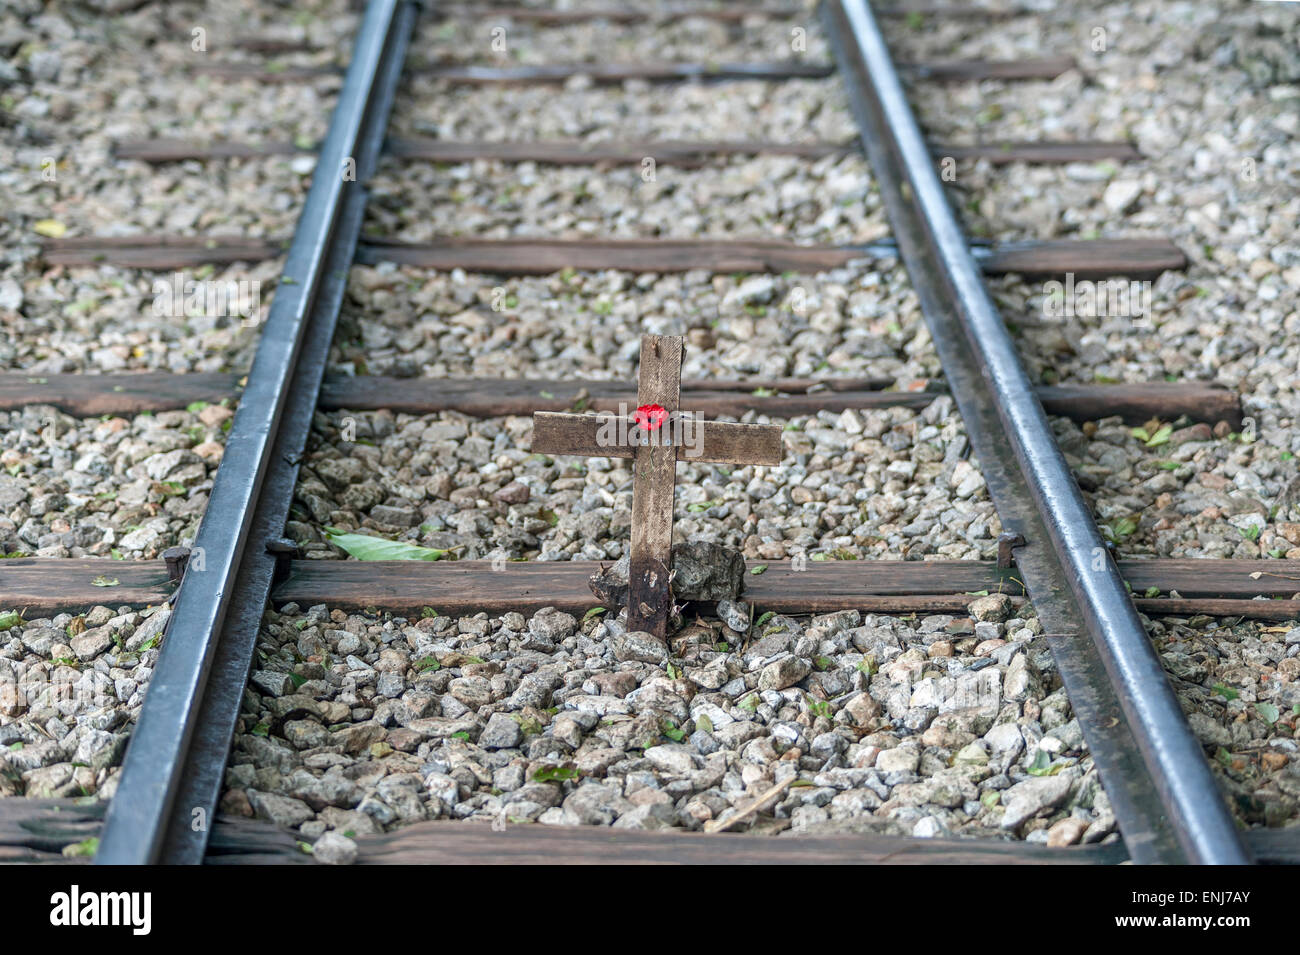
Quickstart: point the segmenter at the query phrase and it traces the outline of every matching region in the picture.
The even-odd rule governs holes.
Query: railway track
[[[418,7],[402,0],[373,0],[367,6],[304,209],[292,238],[136,236],[51,240],[43,253],[50,265],[180,269],[286,255],[282,279],[248,375],[0,376],[0,410],[45,403],[79,416],[159,411],[236,396],[239,402],[202,523],[190,549],[169,551],[169,560],[114,563],[118,604],[173,603],[166,637],[99,838],[96,862],[111,864],[279,860],[292,840],[242,824],[194,825],[214,817],[267,603],[376,609],[416,617],[426,606],[462,614],[590,609],[590,561],[526,562],[501,575],[490,561],[307,562],[284,535],[316,411],[454,412],[487,418],[549,410],[604,410],[629,401],[633,387],[606,380],[406,378],[325,373],[353,265],[378,264],[522,276],[608,268],[643,274],[815,272],[898,258],[905,264],[942,364],[942,376],[909,393],[888,389],[888,379],[792,377],[683,381],[683,406],[713,416],[757,413],[775,417],[925,406],[954,399],[1004,531],[997,561],[827,561],[806,569],[752,561],[748,600],[785,614],[964,612],[974,593],[1001,592],[1032,602],[1114,812],[1124,843],[1053,851],[1026,845],[987,846],[855,836],[834,841],[844,858],[920,861],[1054,861],[1228,864],[1292,858],[1297,850],[1280,834],[1238,832],[1137,613],[1216,614],[1284,620],[1297,617],[1293,561],[1273,561],[1262,578],[1251,561],[1114,560],[1047,423],[1047,412],[1086,421],[1117,415],[1137,425],[1155,416],[1241,426],[1241,407],[1230,391],[1198,385],[1033,386],[981,276],[1153,277],[1186,262],[1172,242],[1146,239],[985,244],[963,235],[945,198],[935,159],[962,151],[923,139],[875,17],[865,0],[826,0],[821,12],[834,63],[474,66],[407,63]],[[657,161],[697,169],[730,155],[786,155],[809,161],[862,149],[883,198],[892,234],[873,242],[813,245],[790,241],[436,237],[422,242],[362,233],[372,183],[381,155],[411,163],[486,160],[566,165]],[[587,76],[596,82],[767,81],[834,76],[848,91],[862,142],[478,142],[390,137],[388,117],[403,80],[417,73],[450,84],[546,84]],[[708,855],[740,861],[798,861],[833,850],[820,840],[601,832],[599,837],[519,825],[485,839],[483,828],[441,821],[401,830],[373,841],[376,860],[526,859],[562,847],[572,861],[631,861]],[[0,564],[0,603],[50,613],[95,603],[99,561],[31,558]],[[160,163],[304,152],[297,144],[194,143],[171,140],[121,144],[117,155]],[[1129,143],[1012,144],[965,148],[964,156],[1027,163],[1136,158]],[[1058,75],[1072,64],[1051,58],[1031,63],[912,63],[901,70],[919,82]],[[333,68],[282,68],[243,62],[203,66],[208,76],[281,82],[311,82]],[[84,810],[76,825],[96,827],[95,812]],[[525,9],[514,16],[545,21],[548,13]],[[601,14],[566,11],[565,22]]]

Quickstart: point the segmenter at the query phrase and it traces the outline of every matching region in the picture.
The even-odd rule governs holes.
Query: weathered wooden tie
[[[536,411],[616,411],[636,397],[630,385],[620,382],[579,379],[447,379],[328,375],[319,394],[321,409],[363,411],[384,409],[414,414],[454,411],[478,417],[531,414]],[[13,410],[32,405],[50,405],[72,415],[132,414],[184,408],[197,401],[215,402],[238,397],[242,376],[232,373],[183,373],[138,372],[107,375],[60,374],[34,375],[0,372],[0,410]],[[893,384],[887,379],[845,377],[825,379],[683,380],[682,410],[710,416],[740,417],[750,411],[782,418],[827,411],[864,410],[893,407],[924,408],[942,393],[942,382],[935,382],[935,390],[907,391],[884,390]],[[1242,424],[1242,411],[1238,394],[1214,383],[1159,383],[1139,384],[1038,386],[1036,393],[1048,412],[1081,422],[1116,416],[1139,425],[1155,417],[1171,420],[1186,416],[1196,422]]]
[[[771,837],[683,832],[643,832],[596,826],[581,827],[508,824],[503,829],[479,821],[426,821],[384,833],[356,836],[359,865],[406,864],[670,864],[902,864],[1070,864],[1115,865],[1129,858],[1122,842],[1054,848],[1017,841],[962,839],[921,839],[865,833]],[[0,863],[85,864],[90,858],[62,854],[99,834],[106,804],[91,798],[67,799],[10,798],[0,801]],[[217,815],[205,860],[206,865],[314,865],[312,857],[301,850],[302,834],[261,821],[225,814]],[[1277,864],[1300,863],[1300,827],[1251,830],[1244,834],[1259,862]]]
[[[440,238],[429,242],[413,243],[370,237],[358,246],[357,264],[395,263],[446,271],[454,269],[504,275],[544,275],[568,269],[666,273],[705,270],[717,272],[813,273],[894,256],[896,248],[888,241],[855,246],[818,246],[766,240],[725,239],[640,239],[606,240]],[[1160,239],[1107,239],[1031,241],[975,247],[973,251],[985,274],[1016,273],[1031,279],[1072,273],[1077,280],[1122,277],[1149,279],[1186,266],[1186,257],[1171,241]],[[210,264],[262,261],[283,254],[282,240],[230,236],[186,237],[156,236],[86,237],[45,241],[41,250],[45,264],[78,267],[114,266],[155,270],[181,269]]]
[[[653,157],[657,164],[699,167],[719,157],[759,155],[784,155],[815,158],[859,152],[858,143],[811,142],[805,143],[764,140],[741,141],[692,141],[666,140],[595,142],[568,140],[505,142],[443,140],[426,137],[392,137],[385,142],[385,154],[391,158],[449,163],[483,160],[574,165],[614,163],[640,164],[646,157]],[[963,146],[943,144],[930,146],[935,158],[984,159],[995,165],[1015,163],[1054,164],[1108,160],[1127,161],[1142,158],[1134,145],[1126,142],[998,142]],[[315,150],[288,142],[249,143],[224,141],[213,142],[162,139],[124,141],[113,146],[116,158],[161,163],[181,161],[280,156],[311,153]]]
[[[893,256],[896,250],[890,241],[858,246],[816,246],[766,240],[669,239],[569,240],[518,238],[496,240],[446,237],[419,244],[371,238],[358,250],[358,262],[376,264],[386,261],[444,271],[455,269],[505,275],[543,275],[567,269],[667,273],[703,270],[718,272],[779,273],[787,271],[813,273]],[[1028,278],[1073,274],[1076,279],[1100,279],[1112,277],[1153,278],[1165,271],[1185,268],[1186,258],[1176,245],[1164,239],[1116,239],[1108,240],[1056,240],[975,247],[976,258],[986,275],[1018,274]]]
[[[582,63],[500,67],[470,64],[411,64],[406,72],[458,85],[510,85],[565,82],[580,75],[596,83],[619,83],[631,80],[650,82],[821,79],[834,75],[834,64],[789,60],[780,62],[700,63]],[[898,63],[899,70],[921,80],[952,81],[1054,79],[1078,66],[1069,55],[1001,61],[975,60]],[[343,70],[335,66],[288,67],[244,62],[200,63],[189,67],[193,73],[234,81],[246,80],[261,83],[296,83],[340,78]]]
[[[587,582],[603,565],[592,561],[532,561],[495,564],[489,561],[298,561],[273,596],[277,605],[292,601],[304,607],[323,603],[339,609],[375,609],[417,615],[427,606],[448,614],[530,612],[548,606],[582,614],[596,604]],[[1021,590],[1013,571],[1000,571],[993,561],[829,561],[750,560],[744,600],[764,609],[797,614],[851,609],[892,614],[963,612],[976,593],[1001,591],[1020,599]],[[1177,591],[1182,597],[1137,598],[1136,605],[1147,614],[1239,616],[1268,620],[1299,619],[1300,560],[1133,559],[1118,562],[1134,593]],[[166,600],[173,588],[162,560],[18,558],[0,561],[0,609],[27,609],[29,617],[63,611],[81,612],[96,604],[145,606]]]

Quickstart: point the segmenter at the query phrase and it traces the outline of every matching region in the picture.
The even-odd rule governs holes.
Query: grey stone
[[[288,673],[266,670],[255,670],[252,674],[250,680],[258,689],[274,697],[280,697],[292,693],[294,688],[293,681]]]
[[[1030,778],[1014,785],[1003,794],[1002,801],[1004,808],[1003,816],[999,824],[1001,828],[1009,830],[1016,828],[1042,810],[1054,807],[1064,801],[1071,788],[1071,779],[1063,776],[1045,776]]]
[[[622,813],[631,808],[631,804],[624,798],[616,785],[603,785],[592,781],[580,786],[563,801],[562,808],[573,814],[582,825],[611,825]]]
[[[664,773],[680,776],[684,776],[692,772],[696,767],[697,756],[690,747],[679,744],[665,744],[647,748],[644,752],[645,756],[655,768]]]
[[[614,636],[611,640],[616,660],[625,661],[637,661],[649,663],[661,663],[668,659],[668,648],[651,634],[643,631],[631,631]]]
[[[523,738],[521,727],[517,721],[504,713],[495,713],[489,719],[478,740],[480,746],[486,749],[509,749],[517,747]]]
[[[728,599],[718,601],[716,609],[719,617],[727,627],[737,632],[744,633],[748,631],[750,624],[750,614],[748,608],[745,604]]]
[[[349,865],[354,864],[358,856],[358,848],[355,842],[337,831],[325,832],[313,845],[312,850],[313,859],[320,864],[333,865]]]
[[[789,656],[772,663],[763,668],[759,676],[758,685],[759,690],[781,690],[794,685],[807,676],[811,671],[811,665],[799,657]]]
[[[293,828],[314,817],[314,813],[308,805],[299,799],[248,789],[247,794],[250,804],[259,818],[264,819],[284,828]]]

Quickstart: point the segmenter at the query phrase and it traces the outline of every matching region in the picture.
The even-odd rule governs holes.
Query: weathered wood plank
[[[92,236],[47,240],[42,243],[42,261],[50,266],[93,267],[101,265],[160,270],[189,268],[210,264],[241,262],[249,263],[261,261],[281,255],[286,247],[284,240],[223,234],[208,236],[139,235],[135,236]]]
[[[640,832],[599,827],[558,827],[508,824],[502,832],[480,822],[440,821],[420,823],[385,833],[358,836],[359,864],[522,864],[530,861],[571,864],[679,864],[746,863],[985,864],[1119,864],[1128,858],[1122,842],[1055,849],[1013,841],[936,839],[928,840],[863,833],[838,833],[832,836],[773,836],[671,832]],[[86,799],[29,799],[17,797],[0,800],[0,862],[86,864],[88,857],[64,858],[62,849],[98,835],[107,803]],[[300,834],[257,820],[223,814],[216,816],[205,865],[311,865],[314,861],[299,848]],[[1243,835],[1259,862],[1271,864],[1300,863],[1300,827],[1247,830]]]
[[[109,414],[134,414],[146,411],[155,412],[186,407],[196,401],[217,402],[236,395],[241,376],[231,373],[191,373],[179,374],[151,372],[104,375],[73,374],[27,375],[20,373],[0,373],[0,410],[13,410],[32,404],[52,405],[67,413],[87,417]]]
[[[446,379],[329,375],[325,380],[320,399],[321,409],[362,411],[383,409],[415,414],[452,410],[479,417],[532,414],[537,411],[617,411],[634,399],[633,389],[625,383],[582,379]],[[28,405],[47,404],[74,415],[128,414],[183,408],[196,401],[214,402],[237,397],[242,376],[231,373],[178,374],[147,372],[100,375],[64,374],[30,375],[20,372],[0,372],[0,410],[14,410]],[[750,410],[775,417],[894,407],[925,408],[940,391],[884,391],[892,382],[886,379],[848,377],[824,379],[685,380],[683,384],[682,410],[702,415],[740,417]],[[1193,420],[1241,426],[1242,411],[1237,393],[1205,382],[1140,384],[1040,386],[1035,390],[1048,412],[1083,422],[1117,415],[1133,423],[1185,415]]]
[[[922,839],[843,832],[827,836],[769,836],[738,833],[703,834],[678,831],[642,832],[593,826],[555,826],[507,824],[503,830],[482,822],[433,821],[420,823],[382,834],[357,837],[359,865],[411,864],[420,865],[484,864],[503,865],[561,864],[636,865],[869,865],[978,864],[1001,865],[1071,864],[1113,865],[1128,858],[1122,843],[1054,849],[1018,842],[984,840]]]
[[[1080,422],[1118,415],[1130,423],[1142,423],[1161,416],[1172,418],[1184,415],[1198,422],[1216,423],[1224,420],[1235,428],[1242,424],[1242,410],[1239,394],[1214,384],[1189,382],[1185,383],[1145,383],[1110,385],[1067,384],[1035,387],[1036,392],[1047,413],[1064,416]]]
[[[1154,279],[1164,272],[1183,270],[1187,263],[1186,257],[1176,245],[1167,239],[1114,239],[1080,240],[1067,239],[1016,243],[974,249],[975,256],[985,274],[1017,273],[1025,278],[1047,278],[1073,273],[1076,279],[1102,279],[1116,277],[1128,277],[1134,279]]]
[[[6,609],[26,610],[29,617],[66,610],[84,609],[101,604],[115,607],[126,604],[140,606],[160,604],[172,594],[173,590],[163,561],[90,559],[11,558],[0,560],[0,604]]]
[[[505,67],[469,64],[411,64],[406,71],[458,85],[509,85],[565,82],[576,76],[586,76],[596,83],[616,83],[634,80],[649,82],[820,79],[833,75],[834,64],[789,60],[778,62],[748,62],[721,64],[671,62],[667,63],[586,63],[509,66]],[[898,63],[899,68],[919,80],[950,81],[1053,79],[1078,66],[1072,56],[993,61],[983,60]],[[265,83],[310,82],[341,77],[340,66],[284,67],[242,62],[216,62],[191,65],[191,72],[226,80]]]
[[[899,63],[898,67],[917,79],[959,82],[992,79],[1004,80],[1053,79],[1077,67],[1077,62],[1069,55],[1055,57],[1029,58],[1002,61],[982,60],[971,60],[925,63]]]
[[[493,5],[485,6],[457,4],[435,6],[431,11],[431,18],[442,19],[472,17],[478,20],[505,19],[547,26],[566,25],[595,20],[624,24],[648,22],[662,22],[690,17],[725,22],[740,22],[750,18],[785,18],[806,16],[808,11],[804,8],[788,5],[767,5],[755,3],[691,7],[670,10],[611,6],[564,10],[516,5]]]
[[[575,76],[586,76],[596,83],[615,83],[633,80],[657,82],[755,80],[820,79],[834,74],[834,64],[789,60],[777,62],[749,62],[722,64],[686,63],[585,63],[503,67],[466,64],[411,63],[406,69],[407,74],[416,74],[459,85],[508,85],[564,82]],[[300,67],[269,67],[263,64],[240,62],[197,63],[189,67],[192,72],[225,80],[265,83],[295,83],[342,77],[342,68],[334,66]],[[941,69],[952,64],[933,64]]]
[[[592,380],[456,379],[361,377],[328,377],[321,394],[322,409],[373,410],[383,408],[417,414],[449,410],[482,417],[529,414],[538,411],[588,410],[617,412],[634,399],[630,384]],[[751,410],[776,417],[789,417],[822,411],[865,410],[889,407],[926,407],[939,392],[883,391],[884,382],[869,390],[870,380],[858,380],[861,389],[842,390],[836,379],[826,379],[827,391],[807,392],[811,380],[757,380],[747,381],[684,381],[681,409],[705,415],[739,417]],[[1142,384],[1040,386],[1036,391],[1047,412],[1083,422],[1117,415],[1132,423],[1143,423],[1157,416],[1172,419],[1185,415],[1194,420],[1215,423],[1222,420],[1239,427],[1242,415],[1239,396],[1226,388],[1204,383],[1154,383]],[[797,393],[768,395],[767,391]]]
[[[783,155],[814,158],[858,152],[858,144],[825,142],[799,143],[763,140],[741,141],[687,141],[677,140],[594,142],[571,140],[504,142],[442,140],[428,137],[392,137],[385,142],[385,154],[391,158],[449,163],[483,160],[574,165],[610,163],[639,163],[646,157],[653,157],[658,164],[700,167],[720,157],[759,155]],[[996,165],[1019,162],[1041,164],[1100,161],[1106,159],[1126,161],[1142,158],[1130,142],[1075,142],[1009,142],[958,146],[935,143],[930,149],[935,156],[962,159],[985,159]],[[157,163],[238,158],[259,158],[310,153],[315,150],[286,142],[213,142],[161,139],[124,141],[113,146],[115,157]]]
[[[665,639],[672,603],[669,576],[671,555],[677,448],[654,442],[635,447],[635,474],[632,512],[629,572],[628,630],[649,632],[661,640]],[[681,369],[684,352],[684,338],[679,336],[642,335],[637,398],[638,406],[659,405],[671,415],[678,410]]]
[[[794,6],[735,3],[695,8],[687,5],[674,9],[597,6],[562,10],[514,5],[495,5],[483,6],[459,4],[434,6],[429,15],[434,18],[472,16],[479,19],[498,18],[551,26],[598,20],[616,23],[664,22],[687,18],[702,18],[725,22],[740,22],[750,18],[794,18],[808,16],[808,9]],[[1018,7],[987,8],[982,6],[945,3],[909,3],[896,5],[873,5],[873,13],[878,17],[936,16],[945,19],[970,18],[994,19],[1037,14],[1032,8]]]
[[[1136,598],[1134,602],[1138,610],[1150,616],[1163,615],[1190,616],[1203,615],[1217,617],[1240,617],[1248,619],[1279,621],[1291,621],[1300,619],[1300,600],[1276,599],[1269,600],[1198,598]]]
[[[694,422],[696,438],[688,443],[674,446],[676,460],[697,463],[751,464],[764,465],[779,463],[782,452],[780,431],[768,426],[703,420]],[[609,428],[608,416],[539,412],[534,414],[533,450],[545,453],[626,458],[636,458],[636,448],[614,445],[600,437],[602,426]]]
[[[138,160],[153,163],[163,163],[187,160],[204,160],[238,158],[260,158],[272,156],[305,154],[314,152],[315,148],[301,148],[289,142],[275,142],[211,141],[170,139],[125,140],[114,144],[112,150],[114,158]]]
[[[743,155],[785,155],[812,158],[851,153],[857,149],[855,143],[799,143],[765,140],[741,141],[683,141],[679,140],[588,142],[573,140],[507,142],[485,142],[451,141],[428,138],[390,138],[386,144],[386,154],[397,158],[454,163],[480,159],[513,162],[529,161],[565,165],[608,163],[638,164],[646,157],[653,157],[657,164],[702,165],[716,157]]]
[[[524,238],[499,240],[447,237],[424,243],[409,243],[368,237],[358,250],[358,263],[373,264],[388,261],[444,271],[455,269],[506,275],[545,275],[567,268],[586,270],[614,269],[635,272],[683,272],[700,269],[718,272],[819,272],[870,257],[857,249],[826,246],[803,246],[785,242],[762,240],[685,240],[655,239],[595,240],[563,240]]]
[[[939,157],[948,156],[958,159],[984,159],[995,165],[1001,165],[1019,162],[1030,164],[1061,164],[1077,162],[1096,162],[1104,160],[1135,161],[1143,158],[1136,146],[1129,142],[1077,141],[1060,142],[1000,142],[963,146],[936,144],[931,146],[931,153]]]
[[[417,244],[372,237],[360,244],[356,260],[360,264],[396,263],[444,271],[455,269],[501,275],[543,275],[568,269],[667,273],[705,269],[717,272],[817,272],[894,255],[890,241],[858,246],[814,246],[767,240],[659,239],[591,240],[442,238]],[[1121,239],[1117,240],[1058,240],[975,247],[971,249],[985,274],[1017,273],[1027,278],[1057,276],[1071,271],[1078,280],[1115,277],[1154,278],[1164,271],[1185,268],[1185,255],[1168,240]],[[101,265],[160,270],[196,267],[207,263],[257,262],[283,254],[283,240],[222,236],[200,237],[136,236],[50,240],[43,244],[42,258],[46,264],[91,267]]]
[[[601,566],[595,562],[511,562],[495,573],[488,561],[428,562],[295,561],[275,601],[411,612],[431,605],[443,610],[503,612],[553,606],[581,613],[595,604],[586,582]],[[992,562],[970,561],[809,561],[797,572],[788,561],[758,561],[767,571],[746,577],[745,599],[769,609],[795,613],[855,609],[894,613],[962,611],[972,594],[984,590],[1021,594],[1013,574],[1000,574]],[[1139,598],[1136,605],[1147,614],[1242,616],[1257,619],[1294,619],[1300,617],[1300,600],[1285,599],[1300,591],[1300,560],[1185,560],[1149,559],[1120,561],[1121,572],[1137,594],[1153,586],[1184,595],[1180,598]],[[143,606],[163,602],[172,590],[162,561],[21,558],[0,561],[0,609],[28,609],[29,615],[84,610],[96,604]],[[120,581],[115,587],[96,587],[90,582],[99,575]]]
[[[447,237],[417,244],[371,238],[360,247],[357,260],[365,265],[388,261],[444,271],[455,269],[505,275],[546,275],[566,268],[664,273],[706,270],[717,272],[818,272],[895,255],[894,246],[888,241],[859,246],[810,246],[778,241],[690,239],[565,240],[520,238],[494,240]],[[1153,278],[1165,270],[1185,268],[1185,255],[1168,240],[1122,239],[1118,240],[1051,240],[973,247],[973,253],[985,274],[997,275],[1015,272],[1027,278],[1057,276],[1072,271],[1077,279],[1114,277]]]

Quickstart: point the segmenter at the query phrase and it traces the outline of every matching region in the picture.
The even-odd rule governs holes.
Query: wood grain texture
[[[603,827],[568,827],[509,824],[500,832],[483,823],[445,820],[419,823],[384,833],[357,836],[359,865],[409,864],[697,864],[1120,864],[1128,858],[1122,842],[1057,849],[1014,841],[962,839],[922,839],[849,832],[821,836],[784,834],[780,836],[620,830]],[[63,857],[62,850],[99,834],[107,803],[92,799],[32,799],[17,797],[0,800],[0,863],[89,864],[89,857]],[[205,865],[315,865],[299,844],[302,835],[256,819],[220,814],[215,817]],[[1259,862],[1270,864],[1300,863],[1300,826],[1269,830],[1251,829],[1242,834]]]
[[[1072,240],[1067,239],[1007,244],[976,250],[977,261],[986,274],[1016,273],[1026,278],[1048,278],[1073,273],[1076,279],[1102,279],[1118,277],[1137,279],[1154,279],[1164,272],[1183,270],[1186,266],[1186,257],[1176,245],[1165,239],[1118,239]]]
[[[676,460],[703,463],[774,465],[781,462],[783,451],[780,429],[771,426],[702,420],[694,423],[698,438],[686,444],[662,449],[675,451]],[[635,449],[611,443],[601,438],[601,429],[609,427],[610,416],[535,412],[531,450],[537,453],[625,458],[635,458]],[[630,422],[624,429],[632,430]]]
[[[481,417],[573,410],[616,412],[636,399],[632,387],[626,383],[580,379],[443,379],[329,375],[320,394],[321,409],[363,411],[383,408],[417,415],[450,410]],[[194,402],[237,398],[242,377],[232,373],[125,373],[109,375],[43,374],[0,373],[0,410],[15,410],[30,405],[51,405],[73,415],[125,414],[183,408]],[[884,391],[892,382],[883,378],[684,380],[681,409],[709,417],[740,417],[749,411],[784,418],[823,411],[864,410],[894,407],[924,408],[939,395],[939,391]],[[1041,386],[1035,390],[1048,412],[1082,422],[1117,415],[1136,425],[1157,417],[1172,420],[1184,415],[1199,423],[1225,421],[1237,429],[1243,418],[1238,394],[1210,383],[1158,383],[1142,384]]]
[[[835,72],[834,64],[792,60],[772,62],[700,63],[671,62],[657,63],[585,63],[508,66],[504,67],[472,64],[411,63],[405,71],[460,85],[512,85],[566,82],[576,76],[585,76],[595,83],[619,83],[631,80],[650,82],[816,79],[828,78]],[[918,80],[957,82],[988,80],[1054,79],[1078,66],[1072,57],[1060,56],[999,61],[973,60],[897,63],[898,69]],[[232,81],[248,81],[270,84],[309,82],[342,78],[341,66],[282,67],[274,65],[230,61],[189,65],[191,73]]]
[[[627,240],[477,239],[450,237],[414,244],[370,236],[358,247],[357,264],[397,263],[444,271],[455,269],[499,275],[546,275],[565,269],[669,273],[703,269],[718,272],[813,273],[894,255],[888,242],[858,247],[811,246],[768,240],[711,240],[631,239]],[[1168,240],[1120,239],[1116,240],[1059,240],[973,247],[973,253],[985,274],[1017,273],[1027,278],[1061,276],[1071,271],[1078,280],[1123,277],[1146,279],[1186,267],[1185,255]],[[224,236],[199,237],[143,236],[135,237],[91,237],[45,241],[41,257],[47,265],[86,266],[112,265],[153,270],[183,269],[202,265],[261,261],[284,253],[283,240]]]
[[[617,412],[635,399],[630,386],[621,382],[543,379],[459,379],[362,377],[328,377],[320,397],[323,409],[374,410],[383,408],[417,414],[451,410],[482,417],[572,410]],[[932,402],[940,391],[882,391],[889,381],[855,378],[849,388],[835,378],[818,383],[803,379],[755,379],[747,381],[684,381],[681,409],[703,415],[739,417],[751,410],[776,417],[893,407],[923,408]],[[1141,384],[1039,386],[1035,389],[1047,412],[1084,422],[1117,415],[1136,425],[1158,416],[1171,420],[1185,415],[1197,422],[1240,424],[1243,415],[1237,393],[1209,383],[1159,383]],[[814,384],[826,384],[827,391],[807,391]],[[769,395],[753,391],[795,392]]]
[[[429,15],[436,18],[470,16],[485,19],[509,19],[518,22],[552,26],[599,20],[615,23],[665,22],[686,18],[698,18],[734,23],[756,18],[779,19],[804,18],[809,14],[806,8],[785,4],[740,3],[700,6],[685,4],[675,8],[597,5],[575,9],[560,10],[511,4],[471,5],[458,3],[435,5]],[[882,5],[872,4],[873,13],[878,17],[936,16],[945,19],[971,18],[994,19],[1035,14],[1032,8],[1002,7],[997,9],[948,3],[913,3]]]
[[[350,561],[294,561],[290,575],[275,593],[276,604],[292,601],[305,606],[322,603],[341,608],[376,608],[417,613],[427,605],[443,611],[487,612],[528,611],[550,606],[581,613],[596,604],[586,582],[601,566],[598,562],[510,562],[499,572],[487,561],[436,562],[410,561],[368,562]],[[795,613],[856,609],[886,613],[961,612],[979,590],[1021,595],[1014,571],[1000,574],[994,563],[975,561],[808,561],[803,572],[793,570],[789,562],[755,560],[749,565],[767,567],[761,575],[747,575],[744,599],[766,609]],[[1120,560],[1121,573],[1139,595],[1154,585],[1164,594],[1176,589],[1182,598],[1138,598],[1137,607],[1147,614],[1234,616],[1282,620],[1300,618],[1300,600],[1289,599],[1300,590],[1300,560]],[[30,614],[85,610],[97,604],[143,606],[163,602],[172,592],[162,560],[18,558],[0,561],[0,609],[29,609]],[[101,575],[120,582],[114,587],[95,587],[90,581]]]
[[[1067,72],[1077,68],[1077,62],[1070,56],[1040,57],[1000,61],[982,60],[969,60],[934,62],[898,63],[898,68],[916,79],[958,82],[985,80],[1003,80],[1054,79]]]
[[[963,146],[936,144],[930,147],[935,156],[949,156],[959,159],[985,159],[995,166],[1019,162],[1030,164],[1061,164],[1077,162],[1096,162],[1104,160],[1135,161],[1143,158],[1136,146],[1128,142],[1100,141],[1066,141],[1062,142],[1000,142]]]
[[[766,5],[759,3],[733,3],[724,5],[686,6],[676,10],[640,8],[632,5],[621,7],[610,5],[563,10],[507,4],[482,6],[461,4],[435,5],[430,15],[441,19],[471,16],[481,19],[502,19],[548,26],[567,25],[595,20],[624,24],[648,22],[664,22],[688,17],[736,23],[753,18],[786,18],[807,16],[806,9],[789,5]]]
[[[546,275],[568,268],[587,270],[615,269],[633,272],[682,272],[702,269],[718,272],[817,272],[891,256],[894,250],[886,243],[857,247],[811,246],[764,240],[631,240],[469,239],[450,237],[423,243],[405,243],[371,237],[359,250],[358,261],[368,265],[387,261],[447,271],[454,269],[506,275]],[[1053,277],[1073,271],[1077,280],[1115,277],[1152,278],[1167,270],[1183,268],[1187,261],[1180,250],[1168,240],[1124,239],[1116,240],[1057,240],[974,247],[975,258],[985,274],[998,275],[1014,272],[1026,277]]]
[[[207,236],[144,235],[115,237],[93,236],[47,240],[42,243],[41,257],[46,266],[95,267],[102,265],[158,270],[183,269],[209,264],[262,261],[282,255],[288,245],[282,240],[223,234]]]
[[[84,610],[99,604],[115,607],[125,604],[140,606],[160,604],[172,594],[173,590],[163,561],[124,561],[96,559],[10,558],[0,561],[0,605],[5,609],[27,610],[30,616],[66,610]]]
[[[568,268],[583,270],[617,269],[632,272],[683,272],[702,269],[718,272],[818,272],[843,266],[853,261],[870,258],[859,250],[826,246],[802,246],[787,242],[764,240],[676,240],[666,239],[566,240],[523,238],[498,240],[446,237],[418,244],[368,237],[358,250],[358,263],[377,264],[386,261],[445,271],[455,269],[505,275],[547,275]]]
[[[614,163],[638,164],[650,156],[660,165],[699,167],[724,157],[758,155],[784,155],[814,158],[858,152],[858,143],[766,141],[686,141],[678,140],[593,142],[570,140],[503,142],[442,140],[428,137],[390,137],[385,144],[385,153],[389,158],[447,163],[458,163],[479,160],[575,165]],[[984,159],[997,166],[1011,163],[1054,164],[1108,160],[1129,161],[1142,158],[1130,142],[1005,142],[959,146],[934,143],[930,148],[934,156],[961,159]],[[288,142],[249,142],[159,139],[122,141],[113,147],[115,157],[155,163],[294,155],[315,152]]]
[[[670,571],[677,454],[676,446],[649,442],[635,447],[628,600],[628,631],[645,631],[664,641],[672,605]],[[684,338],[678,336],[642,335],[637,396],[638,405],[659,405],[672,414],[678,411],[681,370],[684,353]]]
[[[289,142],[259,142],[186,140],[176,139],[146,139],[122,141],[113,145],[112,151],[115,158],[136,160],[153,163],[164,163],[188,160],[205,160],[239,158],[259,158],[271,156],[307,154],[317,151],[313,148],[303,149]]]
[[[129,372],[108,375],[70,374],[44,375],[26,375],[18,373],[0,373],[0,410],[16,410],[32,404],[50,405],[70,414],[89,417],[107,414],[134,414],[184,408],[197,401],[216,403],[237,395],[242,377],[231,373],[189,373]]]

